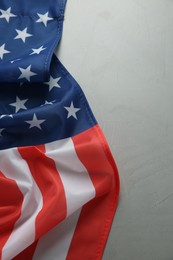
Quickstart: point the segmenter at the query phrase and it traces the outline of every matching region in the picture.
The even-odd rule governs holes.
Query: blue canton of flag
[[[62,22],[64,14],[64,10],[65,0],[48,0],[26,1],[18,0],[14,1],[10,0],[2,1],[0,4],[0,31],[1,35],[0,42],[0,81],[7,82],[42,82],[48,79],[49,75],[49,68],[53,52],[60,39],[62,31]]]
[[[0,139],[0,260],[16,260],[31,259],[36,260],[59,259],[64,260],[85,259],[101,259],[116,208],[119,194],[119,180],[118,173],[115,163],[103,134],[96,120],[80,87],[54,54],[55,49],[61,37],[64,12],[66,0],[32,0],[28,1],[18,0],[1,0],[0,7]]]
[[[87,106],[87,102],[85,98],[81,98],[83,95],[81,89],[79,89],[77,84],[54,55],[52,60],[50,77],[48,81],[43,83],[34,83],[26,82],[21,85],[20,83],[1,83],[0,108],[0,143],[1,149],[17,146],[23,146],[43,143],[65,138],[72,136],[96,124],[96,122],[89,108],[87,113],[83,107]]]

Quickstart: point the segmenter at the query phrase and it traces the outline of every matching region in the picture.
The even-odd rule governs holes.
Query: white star
[[[11,7],[10,7],[6,10],[4,10],[0,9],[0,11],[2,14],[1,16],[0,14],[0,19],[4,18],[5,20],[6,18],[7,23],[8,21],[8,24],[11,17],[15,17],[17,16],[12,13],[11,12]]]
[[[0,114],[0,119],[5,118],[3,117],[8,117],[13,118],[13,115],[11,114],[2,114],[1,116]]]
[[[49,101],[45,100],[45,103],[40,106],[44,106],[47,105],[51,105],[57,100]]]
[[[25,41],[27,37],[31,37],[33,35],[28,33],[27,32],[27,27],[23,30],[17,30],[16,28],[16,32],[19,34],[13,39],[21,39],[25,44]]]
[[[70,107],[64,107],[68,112],[67,118],[71,117],[71,116],[75,118],[77,121],[77,118],[76,113],[81,109],[79,108],[75,108],[73,104],[73,102],[72,100]]]
[[[37,74],[31,71],[31,65],[29,65],[26,69],[22,68],[19,67],[19,69],[21,72],[21,74],[18,79],[20,79],[24,78],[29,81],[30,81],[30,77],[35,76],[33,75],[37,75]]]
[[[41,126],[40,125],[46,120],[39,120],[36,115],[35,113],[33,116],[33,119],[32,120],[24,121],[29,124],[30,124],[29,128],[37,127],[37,128],[41,129]]]
[[[51,20],[52,20],[54,19],[48,16],[48,12],[44,14],[40,14],[38,13],[36,14],[40,17],[39,18],[36,22],[38,23],[38,22],[42,23],[41,22],[45,25],[45,28],[47,26],[47,22]]]
[[[5,50],[5,44],[4,44],[0,46],[0,55],[1,61],[3,59],[3,55],[11,52],[7,50]]]
[[[50,101],[45,100],[45,104],[43,105],[51,105],[54,104],[52,103],[56,101]]]
[[[49,90],[50,92],[53,87],[61,88],[58,83],[61,78],[62,77],[55,78],[54,79],[51,75],[50,78],[49,82],[47,82],[43,83],[49,85]]]
[[[37,54],[41,54],[39,53],[46,49],[47,48],[43,48],[43,46],[39,47],[41,48],[36,49],[32,49],[33,52],[29,55]]]
[[[12,63],[13,63],[22,59],[16,59],[9,62]]]
[[[16,113],[21,109],[25,109],[26,110],[27,109],[25,105],[24,104],[29,100],[27,99],[23,99],[23,100],[18,97],[16,97],[16,102],[9,104],[10,106],[14,106],[15,108],[15,113]]]

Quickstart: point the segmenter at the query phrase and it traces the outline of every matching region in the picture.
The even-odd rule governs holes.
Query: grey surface
[[[63,63],[81,85],[96,117],[103,129],[117,163],[121,180],[121,191],[119,203],[103,259],[110,260],[173,260],[173,254],[173,129],[173,4],[172,0],[83,0],[68,0],[66,12],[62,42],[58,51],[58,55]]]

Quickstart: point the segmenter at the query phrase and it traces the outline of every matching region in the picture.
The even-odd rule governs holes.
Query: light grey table
[[[173,1],[168,0],[68,0],[66,11],[62,43],[58,50],[58,57],[81,85],[96,117],[104,131],[118,166],[121,180],[121,193],[118,207],[104,255],[104,260],[173,260],[173,254]]]

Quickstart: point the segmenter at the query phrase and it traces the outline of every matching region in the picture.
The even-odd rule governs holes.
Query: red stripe
[[[14,256],[13,260],[31,260],[33,257],[38,241],[35,242],[28,247],[23,251],[15,257]]]
[[[43,200],[43,206],[36,219],[36,239],[37,241],[40,237],[66,217],[66,202],[64,190],[62,182],[56,169],[56,166],[53,160],[45,156],[45,147],[40,145],[36,147],[23,147],[18,149],[23,159],[26,160],[32,175],[36,182],[42,194]]]
[[[88,171],[96,190],[96,198],[84,206],[82,209],[76,229],[71,243],[67,258],[68,260],[81,259],[85,260],[92,259],[101,259],[105,245],[110,229],[117,204],[119,192],[119,181],[118,172],[112,156],[105,139],[99,127],[96,126],[72,138],[75,146],[76,152],[79,158]]]
[[[2,251],[3,247],[8,239],[10,235],[13,230],[15,224],[21,214],[21,209],[23,201],[23,195],[17,185],[15,181],[11,179],[5,177],[1,171],[0,174],[0,260],[2,256]]]

